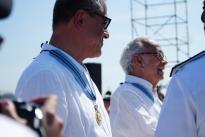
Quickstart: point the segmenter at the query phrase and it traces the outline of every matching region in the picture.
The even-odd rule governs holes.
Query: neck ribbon
[[[154,98],[152,94],[147,90],[148,89],[143,86],[137,83],[134,83],[124,82],[130,84],[136,88],[137,88],[141,91],[153,102],[154,102]]]
[[[77,82],[83,90],[87,97],[93,101],[96,101],[96,95],[92,88],[91,87],[84,73],[80,71],[73,61],[67,57],[64,53],[58,50],[43,50],[41,51],[46,51],[50,53],[50,55],[56,59],[59,63],[66,67],[66,68],[74,77]]]

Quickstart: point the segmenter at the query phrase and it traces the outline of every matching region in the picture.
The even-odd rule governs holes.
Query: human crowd
[[[137,37],[130,41],[125,47],[120,58],[120,64],[125,74],[124,81],[116,89],[112,94],[109,90],[103,98],[94,82],[90,76],[89,71],[83,63],[84,59],[99,57],[103,46],[103,41],[109,38],[108,28],[111,20],[107,15],[107,9],[106,0],[56,0],[53,11],[52,34],[50,40],[41,45],[42,48],[39,54],[23,72],[18,82],[13,98],[5,96],[0,99],[0,136],[9,137],[115,137],[205,137],[205,80],[203,77],[203,70],[205,70],[205,51],[200,53],[179,64],[172,68],[171,75],[172,77],[166,92],[165,96],[157,90],[158,82],[164,78],[164,70],[167,63],[166,56],[157,41],[147,37]],[[31,105],[20,109],[30,111],[32,106],[35,115],[40,121],[40,126],[38,132],[29,126],[30,119],[25,118],[27,114],[23,117],[19,111],[19,106]],[[0,19],[6,18],[11,11],[12,4],[12,0],[0,0]],[[203,12],[201,16],[201,21],[205,24],[205,2],[203,2]],[[34,127],[38,124],[35,118],[32,122]],[[24,100],[22,103],[18,99]],[[0,42],[4,41],[1,37]]]

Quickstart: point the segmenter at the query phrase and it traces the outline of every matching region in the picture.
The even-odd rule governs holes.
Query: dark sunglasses
[[[205,11],[203,11],[203,13],[201,15],[201,20],[204,24],[205,22]]]
[[[95,12],[94,14],[104,19],[104,29],[107,29],[111,21],[111,19],[101,14]]]
[[[88,12],[89,14],[98,16],[102,18],[103,18],[104,22],[104,24],[103,28],[106,30],[111,22],[112,19],[109,18],[101,14],[96,12],[89,9],[82,9]]]

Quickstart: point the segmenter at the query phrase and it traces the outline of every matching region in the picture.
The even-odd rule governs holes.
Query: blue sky
[[[0,90],[7,91],[14,91],[18,80],[20,76],[23,71],[31,62],[35,56],[37,56],[41,49],[40,47],[41,43],[49,40],[52,32],[51,26],[52,22],[52,13],[53,7],[55,0],[14,0],[13,10],[10,17],[0,22],[0,33],[5,39],[2,47],[0,53]],[[102,56],[98,58],[92,59],[87,59],[86,62],[93,62],[102,63],[102,71],[103,91],[110,90],[112,91],[115,90],[119,83],[124,80],[124,74],[119,64],[119,61],[122,50],[131,39],[130,7],[130,0],[107,0],[108,10],[108,15],[113,19],[109,27],[110,37],[107,41],[106,39],[102,51]],[[190,51],[191,57],[204,49],[205,40],[204,36],[203,25],[200,20],[202,1],[188,0],[189,23]],[[166,75],[168,75],[169,71],[166,71]]]

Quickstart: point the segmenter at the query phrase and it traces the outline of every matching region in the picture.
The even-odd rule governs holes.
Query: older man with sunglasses
[[[166,59],[159,45],[156,41],[143,37],[138,38],[130,42],[124,50],[121,58],[120,63],[126,75],[124,83],[120,85],[114,93],[111,100],[110,114],[111,122],[111,128],[113,133],[113,137],[153,137],[157,123],[160,110],[161,106],[161,103],[157,96],[156,90],[154,90],[159,80],[163,79],[163,72],[164,68],[167,63]]]
[[[170,82],[162,109],[160,116],[159,121],[156,132],[155,137],[205,137],[205,77],[204,79],[205,71],[204,73],[205,67],[205,53],[204,51],[191,58],[175,66],[172,70],[171,74],[172,78]],[[205,18],[205,11],[202,12],[201,19],[204,24]],[[205,1],[203,9],[205,10]]]
[[[38,96],[54,94],[58,96],[59,101],[57,109],[58,114],[64,119],[64,133],[65,137],[112,137],[109,118],[107,113],[104,107],[102,98],[96,86],[90,77],[87,68],[83,65],[83,61],[88,58],[97,57],[101,55],[101,49],[103,45],[103,41],[109,37],[109,34],[107,28],[112,19],[106,17],[107,11],[105,0],[56,0],[53,16],[53,33],[49,42],[43,43],[41,52],[24,72],[20,79],[16,89],[16,95],[27,100]]]

